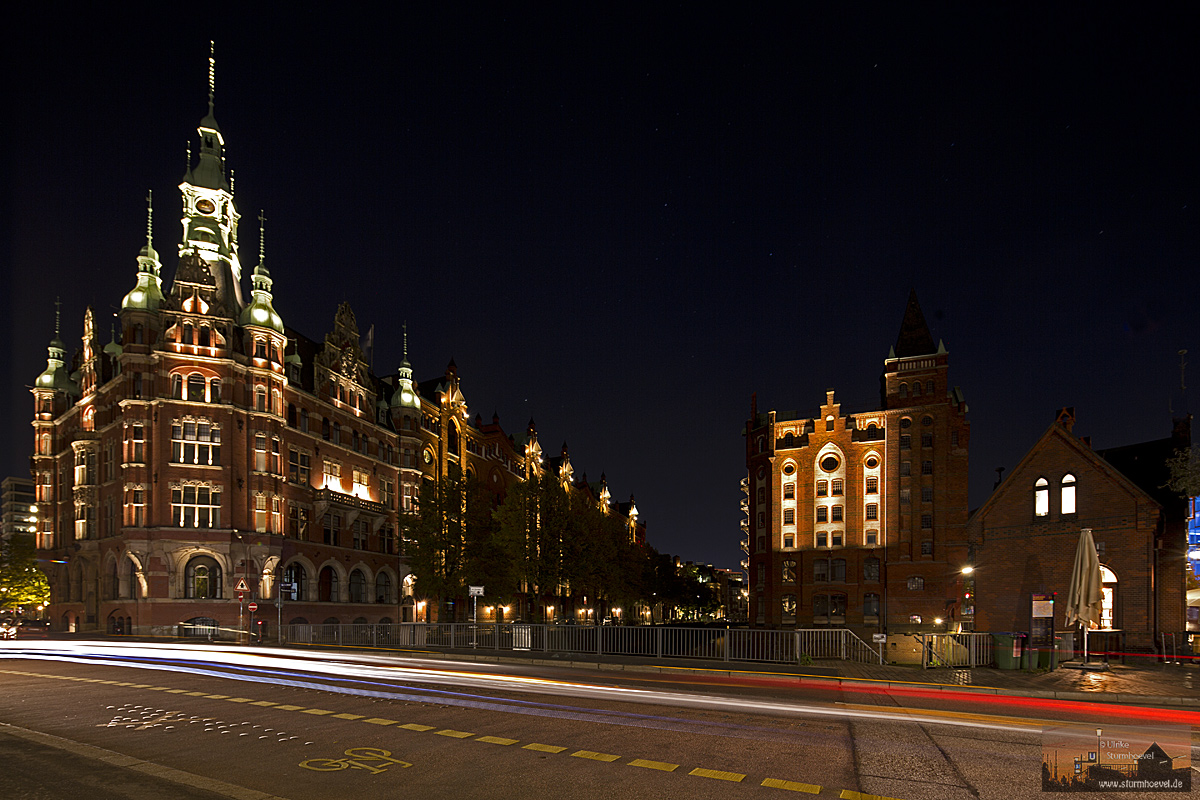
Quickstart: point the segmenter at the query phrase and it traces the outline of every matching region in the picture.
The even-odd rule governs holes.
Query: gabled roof
[[[902,358],[936,353],[938,349],[931,334],[920,306],[915,289],[911,289],[910,293],[894,350],[895,357]]]
[[[1008,477],[996,488],[982,505],[971,512],[969,524],[989,511],[994,504],[1012,488],[1016,491],[1025,491],[1033,487],[1014,486],[1012,476],[1018,475],[1042,448],[1043,443],[1052,438],[1058,439],[1075,452],[1080,460],[1107,474],[1133,496],[1140,497],[1153,504],[1162,507],[1160,502],[1099,454],[1081,441],[1056,419],[1010,472]]]

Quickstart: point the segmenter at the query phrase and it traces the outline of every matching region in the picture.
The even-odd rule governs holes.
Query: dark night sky
[[[1080,5],[1019,11],[969,6],[834,5],[791,18],[750,15],[744,8],[563,6],[528,16],[437,5],[376,17],[353,10],[335,18],[290,4],[285,15],[244,10],[164,16],[105,14],[18,19],[8,30],[5,279],[0,442],[3,474],[27,474],[31,382],[44,366],[56,295],[63,297],[64,339],[77,344],[85,305],[94,305],[102,328],[134,281],[147,187],[156,193],[156,245],[173,275],[185,148],[205,110],[208,39],[217,39],[217,114],[235,173],[244,264],[257,262],[256,212],[264,208],[276,307],[288,324],[319,340],[330,327],[338,300],[350,300],[363,331],[376,324],[376,372],[391,374],[400,360],[400,324],[407,319],[417,379],[439,376],[453,356],[471,409],[519,434],[531,415],[551,456],[566,439],[576,468],[595,480],[604,471],[618,500],[634,492],[654,547],[729,568],[738,562],[742,426],[754,391],[761,407],[813,412],[831,387],[848,411],[876,408],[881,364],[893,344],[910,286],[951,354],[951,383],[962,387],[972,412],[971,506],[988,496],[999,464],[1012,468],[1064,404],[1077,407],[1077,432],[1102,447],[1167,436],[1181,347],[1200,357],[1195,289],[1200,173],[1196,64],[1188,17]]]

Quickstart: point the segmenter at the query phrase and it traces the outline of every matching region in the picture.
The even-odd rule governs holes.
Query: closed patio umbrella
[[[1086,665],[1088,658],[1088,647],[1087,640],[1089,626],[1100,621],[1103,604],[1101,569],[1091,529],[1085,527],[1081,532],[1075,556],[1067,599],[1066,621],[1068,625],[1079,623],[1084,627],[1084,661]]]

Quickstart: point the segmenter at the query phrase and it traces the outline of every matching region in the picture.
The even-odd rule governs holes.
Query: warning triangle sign
[[[245,579],[244,578],[240,578],[235,588],[235,592],[248,592],[249,588]]]

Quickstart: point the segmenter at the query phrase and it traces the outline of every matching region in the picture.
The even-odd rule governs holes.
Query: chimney
[[[1059,409],[1056,413],[1056,422],[1060,424],[1070,433],[1075,422],[1075,411],[1074,407],[1065,407]]]

